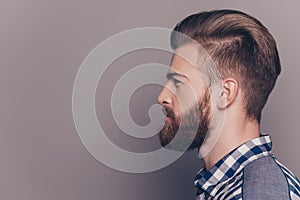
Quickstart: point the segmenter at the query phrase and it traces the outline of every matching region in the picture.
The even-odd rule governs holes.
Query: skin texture
[[[158,97],[158,102],[164,107],[166,115],[165,125],[159,134],[162,145],[168,144],[174,137],[179,126],[184,126],[188,135],[188,128],[189,124],[185,122],[191,120],[198,121],[198,131],[194,141],[188,150],[198,148],[200,157],[202,157],[206,168],[210,169],[215,163],[232,150],[245,142],[254,138],[259,137],[259,126],[257,121],[249,120],[246,116],[242,100],[243,92],[239,85],[238,80],[229,77],[218,81],[214,81],[216,84],[208,86],[204,73],[196,67],[198,62],[201,57],[198,53],[196,46],[193,44],[186,44],[176,49],[173,55],[168,74],[168,80]],[[198,104],[200,113],[198,120],[193,115],[195,108],[195,104]]]
[[[171,145],[172,149],[179,150],[184,150],[181,143],[185,142],[181,140],[193,139],[192,143],[187,150],[191,150],[199,147],[203,142],[207,135],[210,118],[210,95],[206,85],[198,70],[194,68],[190,62],[196,62],[192,60],[196,56],[188,57],[189,55],[193,55],[194,51],[190,51],[186,54],[179,49],[173,56],[171,66],[167,75],[168,82],[158,98],[158,100],[164,107],[166,117],[165,124],[159,134],[162,146],[165,146],[171,142],[175,137],[176,133],[180,130],[185,137],[175,143],[177,145]],[[195,137],[191,138],[193,130],[198,131]],[[196,89],[197,86],[200,89]],[[192,49],[184,49],[188,50]]]

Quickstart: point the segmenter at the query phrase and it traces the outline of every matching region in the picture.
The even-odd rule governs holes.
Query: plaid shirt
[[[285,178],[284,185],[288,194],[285,194],[291,199],[300,199],[300,187],[299,180],[285,167],[272,156],[271,151],[272,143],[269,135],[263,135],[260,137],[249,141],[236,148],[219,161],[212,169],[208,171],[204,168],[199,171],[195,179],[195,185],[197,188],[197,196],[196,200],[205,199],[245,199],[243,192],[244,178],[244,170],[247,165],[260,158],[267,157],[269,156],[274,161],[281,170],[279,170],[281,174],[283,173]],[[265,191],[261,192],[264,194],[273,194],[273,191]],[[264,190],[264,185],[262,186],[255,186],[260,190]],[[267,173],[259,175],[268,178]],[[268,197],[263,199],[273,199]],[[251,191],[251,193],[255,193],[255,191]],[[274,199],[280,199],[278,197]]]

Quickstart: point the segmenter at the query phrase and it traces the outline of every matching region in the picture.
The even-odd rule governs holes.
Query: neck
[[[205,164],[206,170],[210,170],[215,164],[231,151],[239,146],[244,143],[255,138],[259,137],[260,133],[259,129],[259,125],[256,121],[252,121],[239,119],[231,119],[228,123],[225,122],[223,128],[219,131],[215,129],[209,132],[209,136],[201,147],[199,151],[200,156],[202,157]],[[239,124],[235,124],[232,122],[239,122]]]

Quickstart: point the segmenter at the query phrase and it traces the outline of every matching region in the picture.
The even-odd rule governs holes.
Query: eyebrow
[[[179,76],[184,78],[187,79],[188,79],[188,77],[182,74],[181,74],[174,72],[169,72],[166,74],[166,78],[169,79],[171,79],[175,76]]]

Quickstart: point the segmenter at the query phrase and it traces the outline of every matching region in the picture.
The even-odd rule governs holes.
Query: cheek
[[[177,117],[181,116],[181,104],[178,99],[178,98],[175,97],[173,100],[173,102],[172,109],[176,118],[179,118]]]
[[[200,94],[197,94],[197,91],[187,86],[183,86],[185,87],[181,87],[176,91],[177,99],[179,106],[179,110],[181,109],[182,113],[183,112],[187,110],[188,110],[193,107],[197,104],[198,104],[198,101]]]

